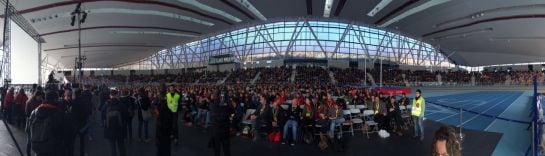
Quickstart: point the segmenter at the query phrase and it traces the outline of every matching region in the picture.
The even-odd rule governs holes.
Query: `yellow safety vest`
[[[412,109],[411,113],[413,116],[422,117],[424,116],[425,102],[424,98],[422,96],[417,100],[413,100]]]
[[[375,108],[375,112],[373,113],[378,114],[379,113],[380,105],[379,106],[379,101],[376,101]]]
[[[176,113],[178,109],[179,102],[180,96],[180,94],[176,93],[175,92],[173,97],[171,93],[167,93],[167,105],[171,112]]]

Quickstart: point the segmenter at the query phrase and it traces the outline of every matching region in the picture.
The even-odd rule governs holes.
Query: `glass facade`
[[[138,62],[120,68],[135,69],[168,69],[201,67],[206,66],[210,56],[229,54],[234,55],[236,62],[248,62],[264,60],[299,58],[315,58],[337,60],[364,61],[376,62],[382,59],[401,64],[411,65],[445,67],[452,65],[446,57],[431,45],[407,36],[374,28],[346,23],[315,21],[307,21],[302,19],[298,21],[284,21],[250,26],[218,34],[202,39],[163,50]]]

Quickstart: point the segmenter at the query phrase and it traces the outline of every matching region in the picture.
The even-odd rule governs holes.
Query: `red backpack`
[[[272,142],[279,142],[281,137],[281,133],[279,131],[277,132],[271,132],[268,136],[269,141]]]

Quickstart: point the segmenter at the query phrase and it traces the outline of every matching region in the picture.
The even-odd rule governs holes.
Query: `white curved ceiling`
[[[73,11],[78,2],[83,2],[82,8],[90,12],[86,22],[82,26],[82,38],[83,50],[87,57],[86,67],[110,67],[142,59],[160,50],[180,43],[192,41],[206,35],[223,31],[245,24],[271,19],[307,16],[324,17],[324,10],[330,10],[329,18],[360,22],[409,35],[440,48],[458,64],[471,66],[530,62],[540,62],[545,60],[545,32],[545,2],[529,0],[400,0],[332,0],[330,9],[325,9],[326,0],[157,0],[153,1],[135,0],[100,0],[70,1],[48,0],[32,1],[28,0],[11,2],[47,42],[42,46],[45,54],[60,61],[66,67],[72,67],[77,50],[77,34],[76,27],[70,26],[71,19],[69,13]],[[366,14],[374,9],[375,14],[372,18]],[[385,7],[375,9],[378,3]]]

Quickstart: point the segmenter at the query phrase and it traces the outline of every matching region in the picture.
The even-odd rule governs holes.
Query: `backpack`
[[[311,133],[313,132],[311,132],[307,130],[307,131],[303,133],[303,141],[307,144],[313,144],[314,140],[314,135]]]
[[[320,133],[320,140],[318,144],[318,147],[322,150],[323,150],[327,149],[329,145],[328,144],[328,138],[324,135]]]
[[[281,138],[281,134],[280,131],[276,131],[278,132],[272,132],[268,134],[268,138],[270,142],[279,142]]]
[[[61,139],[55,137],[55,133],[54,135],[55,130],[53,118],[53,113],[48,115],[44,117],[37,117],[36,112],[40,109],[58,109],[55,106],[47,104],[42,104],[37,107],[37,109],[32,113],[30,121],[29,119],[30,125],[30,139],[32,146],[32,150],[38,153],[49,153],[57,150],[58,146],[61,142]]]
[[[110,130],[118,130],[122,129],[122,117],[120,109],[118,105],[118,103],[112,103],[112,105],[107,109],[106,118],[106,128]]]

